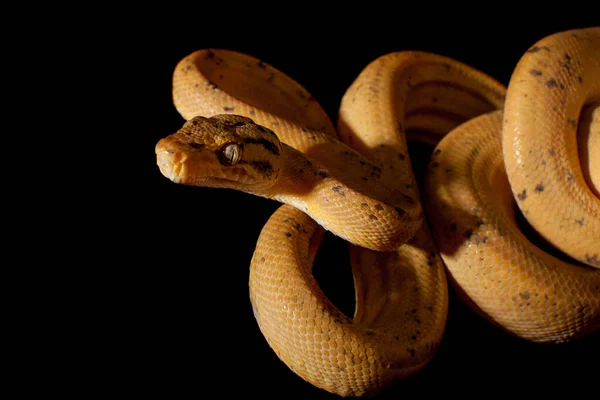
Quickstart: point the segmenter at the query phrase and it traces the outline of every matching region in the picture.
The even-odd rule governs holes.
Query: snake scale
[[[178,62],[173,75],[173,101],[186,122],[181,129],[156,144],[157,163],[163,175],[176,183],[240,190],[284,203],[264,225],[251,261],[249,288],[254,315],[269,345],[289,368],[315,386],[343,396],[373,395],[393,382],[418,373],[435,355],[445,328],[448,309],[447,279],[466,303],[489,322],[514,335],[533,342],[564,343],[600,330],[600,106],[600,27],[558,32],[538,41],[523,55],[506,87],[484,73],[449,57],[417,51],[394,52],[381,56],[366,66],[342,97],[336,127],[312,95],[286,74],[254,57],[229,50],[207,49],[196,51]],[[349,241],[356,296],[355,317],[347,317],[324,295],[310,271],[325,230]],[[424,141],[434,146],[421,194],[410,164],[407,140]],[[556,250],[551,254],[536,246],[520,230],[519,214]]]

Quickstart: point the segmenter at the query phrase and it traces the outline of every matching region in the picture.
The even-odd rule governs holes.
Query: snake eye
[[[242,156],[242,146],[236,143],[228,143],[223,146],[220,150],[218,156],[219,156],[219,160],[222,165],[229,166],[237,164],[241,160]]]

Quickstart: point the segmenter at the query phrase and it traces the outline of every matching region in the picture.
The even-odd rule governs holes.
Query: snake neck
[[[422,223],[422,215],[414,216],[394,203],[390,204],[377,197],[369,196],[335,176],[328,168],[308,157],[303,153],[283,143],[281,156],[286,160],[274,185],[262,193],[255,193],[295,207],[305,212],[326,229],[336,235],[356,245],[379,251],[393,251],[412,236]],[[395,203],[411,202],[412,199],[403,198]]]
[[[273,186],[260,193],[253,193],[267,197],[291,205],[297,206],[301,209],[305,209],[304,203],[314,200],[314,196],[311,192],[326,180],[336,180],[328,169],[319,163],[311,159],[301,152],[286,144],[282,143],[282,149],[281,156],[285,161],[277,179]]]

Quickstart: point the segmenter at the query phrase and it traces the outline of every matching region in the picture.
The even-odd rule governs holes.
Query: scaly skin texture
[[[510,333],[535,342],[565,342],[598,330],[600,326],[600,270],[563,261],[539,249],[520,231],[516,216],[515,204],[506,175],[502,153],[502,114],[497,112],[484,115],[462,125],[444,138],[435,149],[429,165],[426,195],[428,216],[441,254],[450,276],[462,298],[481,315]]]
[[[517,65],[509,83],[502,134],[507,174],[519,207],[530,223],[547,241],[576,260],[600,269],[600,200],[587,185],[578,159],[577,130],[580,113],[585,104],[600,100],[600,27],[555,34],[541,40],[527,51]]]
[[[284,74],[255,58],[226,50],[200,50],[181,60],[173,75],[173,100],[181,115],[190,120],[181,131],[157,144],[157,160],[163,174],[177,182],[207,186],[235,188],[290,204],[281,206],[262,229],[250,267],[250,296],[254,314],[264,336],[279,358],[302,378],[318,387],[343,396],[373,395],[395,381],[417,373],[435,355],[445,327],[448,303],[445,269],[427,224],[423,224],[418,189],[411,169],[406,144],[407,137],[435,144],[452,128],[459,134],[449,136],[452,150],[434,153],[426,196],[436,241],[456,287],[470,306],[494,324],[530,341],[563,342],[598,329],[599,272],[588,267],[567,265],[530,246],[505,217],[511,214],[509,203],[511,191],[502,166],[499,112],[486,114],[504,108],[505,88],[492,78],[452,59],[422,52],[388,53],[369,64],[345,93],[340,108],[337,134],[352,150],[336,140],[336,131],[324,111],[306,90]],[[350,245],[356,293],[355,317],[347,318],[323,295],[310,271],[325,228],[345,237],[344,226],[362,214],[368,218],[355,226],[358,246]],[[270,133],[262,138],[271,144],[247,144],[245,137],[229,152],[231,125],[224,128],[218,145],[203,146],[196,139],[205,135],[202,130],[191,132],[191,125],[208,121],[198,115],[224,120],[223,113],[242,115],[271,130],[280,138],[281,167],[268,149],[276,146]],[[360,226],[376,227],[380,209],[390,205],[407,223],[405,230],[395,228],[396,235],[383,252],[370,250],[360,240]],[[329,211],[313,213],[311,205],[339,202],[337,218],[329,219]],[[272,168],[268,182],[256,187],[251,181]],[[345,203],[345,198],[366,195],[370,200]],[[580,134],[593,144],[597,130]],[[469,184],[473,165],[477,166],[476,184]],[[218,180],[205,177],[207,165]],[[484,113],[483,119],[461,124]],[[202,147],[198,153],[188,153],[191,147]],[[222,165],[224,161],[236,159],[235,165]],[[209,130],[221,129],[212,121]],[[306,177],[308,165],[316,169]],[[397,217],[382,225],[395,225]],[[322,221],[320,226],[305,212]],[[590,155],[590,147],[579,150]],[[307,188],[318,188],[310,195]]]

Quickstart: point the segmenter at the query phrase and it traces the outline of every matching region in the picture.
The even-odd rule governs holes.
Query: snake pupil
[[[235,143],[228,143],[223,146],[218,154],[220,163],[226,166],[236,165],[242,158],[242,148],[239,144]]]

